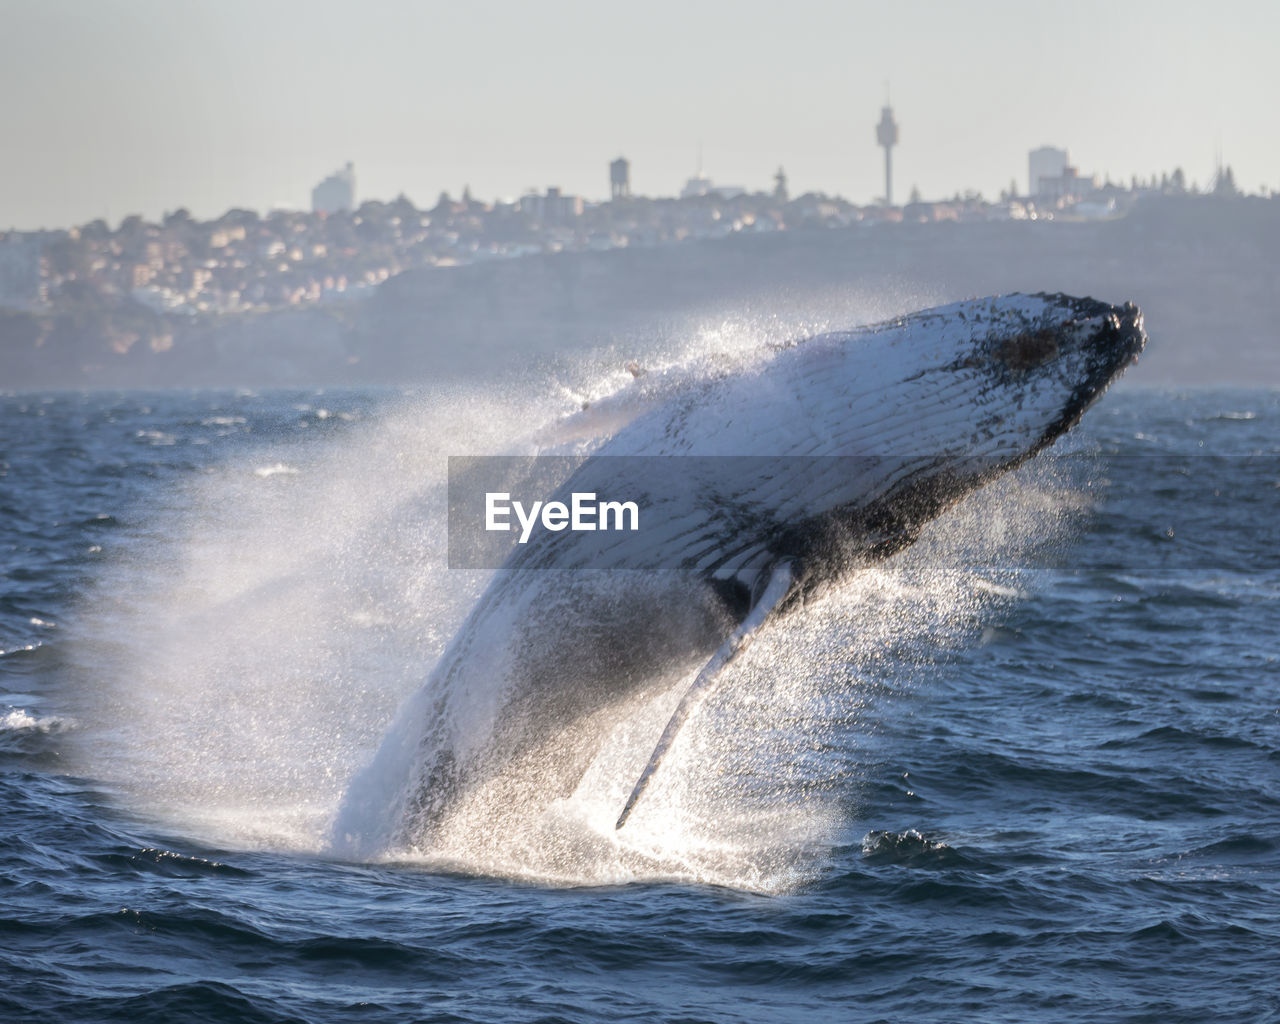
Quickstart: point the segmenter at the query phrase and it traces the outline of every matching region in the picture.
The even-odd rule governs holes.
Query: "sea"
[[[617,706],[597,727],[601,752],[575,792],[546,801],[476,799],[439,840],[352,860],[333,845],[333,822],[345,793],[484,585],[484,573],[448,569],[444,508],[448,453],[501,450],[504,438],[576,404],[582,395],[533,379],[508,388],[0,393],[0,1020],[7,1022],[773,1022],[826,1021],[1137,1022],[1280,1021],[1280,391],[1143,389],[1138,368],[1111,390],[1067,440],[945,515],[912,547],[772,627],[717,691],[624,830],[612,824],[679,688],[669,679]]]

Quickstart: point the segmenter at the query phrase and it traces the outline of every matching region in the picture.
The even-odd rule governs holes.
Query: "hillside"
[[[874,319],[958,298],[998,292],[1052,290],[1137,302],[1145,311],[1152,341],[1140,377],[1151,385],[1244,384],[1280,386],[1280,294],[1275,277],[1280,261],[1280,199],[1183,198],[1147,201],[1125,218],[1099,222],[932,223],[737,235],[721,240],[597,252],[561,253],[400,273],[359,304],[247,316],[177,320],[119,302],[90,301],[50,314],[0,313],[0,387],[343,385],[462,378],[612,344],[621,357],[727,320],[774,336]]]

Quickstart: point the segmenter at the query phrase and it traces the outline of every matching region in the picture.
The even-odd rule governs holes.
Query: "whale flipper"
[[[756,632],[791,593],[796,577],[792,560],[782,560],[771,567],[767,581],[759,599],[739,626],[711,657],[685,692],[667,724],[646,766],[637,781],[615,825],[615,831],[623,827],[684,723],[715,686],[723,669],[751,644]]]

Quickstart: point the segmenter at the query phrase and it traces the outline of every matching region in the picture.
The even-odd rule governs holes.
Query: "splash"
[[[370,422],[349,425],[340,439],[254,455],[196,480],[152,516],[151,539],[115,562],[85,613],[92,677],[80,710],[83,767],[116,787],[123,801],[166,825],[218,845],[326,852],[342,794],[382,742],[400,704],[417,690],[483,587],[488,574],[446,569],[446,461],[449,454],[532,454],[537,436],[572,410],[602,399],[632,377],[623,363],[599,358],[554,382],[541,378],[407,396]],[[638,691],[617,699],[520,758],[453,808],[428,846],[408,840],[380,853],[387,860],[560,884],[604,884],[667,878],[777,892],[820,872],[825,850],[856,810],[861,739],[1019,587],[1019,568],[1033,548],[1067,533],[1081,496],[1050,467],[1032,465],[976,494],[928,528],[916,546],[765,631],[699,712],[625,831],[614,832],[616,815],[695,665],[670,666]],[[645,363],[668,383],[717,373],[756,356],[762,343],[809,330],[770,323],[711,325],[678,352],[659,346]],[[578,780],[565,791],[543,785],[562,776],[567,757]],[[491,707],[479,693],[461,696],[480,717]]]
[[[12,708],[0,716],[0,733],[9,732],[19,733],[26,732],[50,733],[73,728],[75,724],[73,720],[57,716],[35,716],[21,708]]]

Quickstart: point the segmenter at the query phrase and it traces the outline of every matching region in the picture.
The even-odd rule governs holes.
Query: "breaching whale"
[[[849,574],[912,543],[926,523],[974,489],[1030,458],[1068,430],[1142,350],[1146,338],[1139,309],[1059,294],[1003,295],[947,305],[875,325],[774,346],[743,365],[684,384],[646,377],[561,424],[556,439],[592,437],[589,453],[550,496],[584,492],[639,501],[646,528],[630,533],[542,531],[513,547],[422,687],[401,709],[375,757],[352,781],[334,824],[333,849],[342,855],[369,856],[394,847],[423,848],[450,808],[535,750],[552,750],[536,777],[552,798],[571,791],[593,753],[591,717],[674,665],[694,676],[618,815],[621,829],[683,726],[723,670],[770,621]]]

